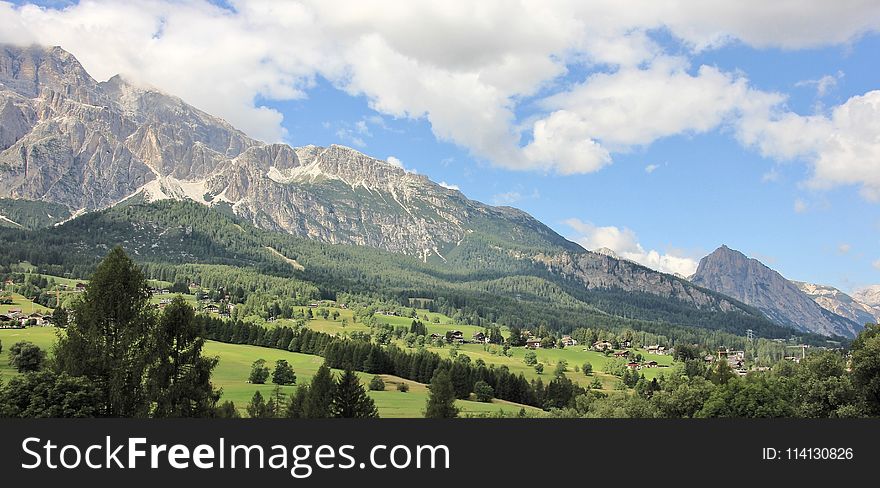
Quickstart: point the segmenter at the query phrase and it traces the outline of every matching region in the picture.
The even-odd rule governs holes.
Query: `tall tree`
[[[425,418],[454,418],[458,416],[459,410],[455,405],[456,396],[454,388],[447,369],[438,369],[434,375],[429,386],[430,392],[426,407]]]
[[[288,418],[305,418],[305,409],[310,394],[308,385],[303,385],[298,387],[294,393],[291,396],[284,416]]]
[[[265,401],[263,396],[260,391],[256,391],[246,409],[247,414],[251,418],[265,418],[269,417],[269,407]]]
[[[356,374],[355,374],[350,367],[345,369],[335,388],[334,395],[334,417],[343,418],[378,418],[378,411],[372,399],[367,394]]]
[[[296,383],[296,376],[292,368],[287,361],[283,359],[276,360],[275,368],[272,374],[272,383],[279,385],[292,385]]]
[[[210,381],[212,372],[220,360],[215,357],[202,357],[202,350],[205,342],[202,329],[194,319],[194,310],[178,294],[165,309],[159,320],[153,343],[154,358],[147,374],[148,392],[153,404],[153,417],[205,417],[213,414],[216,404],[220,397],[220,392],[214,389]]]
[[[57,369],[70,375],[88,377],[98,387],[102,401],[101,415],[113,417],[138,417],[148,415],[149,403],[144,380],[150,357],[150,335],[155,327],[156,319],[150,308],[148,285],[141,270],[125,253],[121,247],[115,247],[98,266],[81,298],[72,308],[73,320],[65,334],[59,335],[55,355]]]
[[[329,367],[324,363],[318,370],[312,380],[309,390],[308,398],[303,410],[304,417],[309,418],[330,418],[333,414],[333,404],[335,384]]]

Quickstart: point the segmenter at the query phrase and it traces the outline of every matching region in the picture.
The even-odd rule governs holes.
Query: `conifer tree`
[[[125,253],[121,247],[115,247],[98,266],[81,298],[72,308],[74,319],[64,335],[59,336],[55,354],[57,369],[72,376],[86,376],[99,388],[102,403],[100,415],[114,417],[140,417],[148,414],[150,403],[143,380],[152,355],[150,348],[150,336],[156,325],[156,319],[150,307],[148,285],[141,270]]]
[[[304,417],[309,418],[330,418],[333,414],[333,404],[335,384],[329,367],[324,363],[318,370],[312,380],[309,390],[309,394],[303,410]]]
[[[444,369],[438,369],[435,373],[432,379],[429,387],[430,393],[425,414],[425,418],[454,418],[458,416],[459,410],[455,405],[455,391],[449,373]]]
[[[334,395],[334,417],[343,418],[378,418],[378,411],[373,400],[367,394],[356,374],[348,366],[340,378],[335,388]]]

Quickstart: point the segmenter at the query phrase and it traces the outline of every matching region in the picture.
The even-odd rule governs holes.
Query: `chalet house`
[[[592,346],[596,351],[603,352],[607,350],[613,349],[613,345],[608,341],[597,341]]]
[[[658,364],[657,362],[652,360],[642,364],[643,367],[651,368],[654,368],[658,366]]]
[[[627,365],[628,368],[633,369],[639,369],[640,366],[639,363],[635,362],[629,362]]]
[[[574,346],[578,344],[578,341],[574,339],[569,335],[566,335],[562,337],[561,342],[562,342],[564,346],[569,347]]]
[[[203,309],[207,312],[210,313],[217,313],[219,312],[219,308],[218,306],[213,304],[209,304]]]
[[[447,333],[447,337],[449,342],[462,343],[464,342],[463,332],[459,330],[454,330]]]
[[[614,356],[618,358],[624,358],[629,356],[629,351],[625,350],[621,350],[623,351],[618,351],[614,353]]]
[[[478,332],[474,334],[473,335],[473,339],[475,343],[487,343],[488,341],[488,337],[482,332]]]
[[[525,347],[529,349],[536,349],[541,348],[541,340],[537,338],[531,338],[526,341],[526,345]]]
[[[14,284],[14,281],[10,280],[12,279],[8,279],[4,281],[4,285],[9,286]]]
[[[42,326],[46,325],[46,317],[43,315],[39,313],[36,312],[31,314],[27,317],[28,322],[29,321],[33,320],[35,325],[38,326]]]
[[[86,288],[86,284],[79,282],[75,284],[75,291],[78,292],[84,292]]]
[[[632,347],[632,342],[628,340],[627,340],[620,342],[620,346],[623,348],[628,348]]]

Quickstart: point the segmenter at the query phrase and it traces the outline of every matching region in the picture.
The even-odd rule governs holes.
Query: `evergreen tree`
[[[339,379],[334,390],[334,417],[341,418],[378,418],[378,411],[373,401],[367,394],[356,374],[348,367]]]
[[[277,385],[292,385],[296,383],[296,376],[293,369],[286,360],[281,359],[276,361],[275,369],[272,374],[272,382]]]
[[[308,397],[303,410],[304,417],[309,418],[328,418],[332,417],[333,411],[333,404],[335,384],[329,367],[324,363],[318,370],[313,378],[310,385]]]
[[[459,410],[455,405],[455,391],[448,371],[444,369],[438,369],[434,375],[429,386],[430,392],[426,407],[425,418],[454,418],[458,416]]]
[[[221,393],[211,385],[211,373],[220,360],[215,357],[202,357],[202,350],[205,341],[201,327],[195,322],[193,309],[178,294],[165,309],[159,320],[153,343],[154,358],[147,374],[148,393],[153,403],[153,417],[207,417],[213,413]]]
[[[149,290],[142,271],[125,253],[121,247],[115,247],[98,266],[81,298],[72,308],[74,319],[65,334],[59,336],[56,348],[55,359],[58,370],[73,376],[84,376],[90,379],[99,390],[103,403],[100,415],[114,417],[139,417],[147,415],[150,404],[144,381],[151,356],[150,335],[155,328],[156,320],[149,303]]]
[[[237,409],[232,401],[225,401],[224,403],[217,407],[214,416],[216,418],[240,418],[241,416]]]
[[[291,396],[284,416],[288,418],[305,418],[305,410],[308,399],[310,393],[308,385],[302,385],[297,388],[293,395]]]
[[[265,401],[260,391],[256,391],[246,409],[247,413],[250,418],[266,418],[270,416],[269,407]]]

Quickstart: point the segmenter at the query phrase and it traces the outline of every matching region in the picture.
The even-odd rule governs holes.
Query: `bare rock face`
[[[876,309],[833,287],[829,286],[795,281],[794,283],[806,294],[810,297],[823,308],[843,317],[853,321],[857,324],[877,323],[880,319],[880,309]]]
[[[846,337],[853,337],[865,326],[825,309],[815,302],[796,285],[762,263],[726,246],[723,246],[702,259],[695,274],[692,278],[693,283],[735,298],[762,311],[768,318],[779,324],[793,327],[806,332],[812,332],[828,336],[835,335]]]

